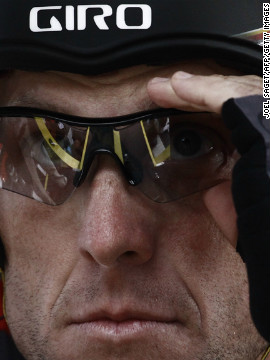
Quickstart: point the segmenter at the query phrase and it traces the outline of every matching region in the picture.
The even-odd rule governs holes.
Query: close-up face
[[[176,200],[162,203],[155,202],[137,188],[129,184],[119,164],[111,155],[97,154],[83,183],[65,203],[56,206],[48,205],[10,191],[0,190],[0,234],[6,253],[5,276],[5,299],[7,322],[16,345],[26,360],[232,360],[256,360],[266,345],[253,324],[249,309],[248,283],[245,264],[236,250],[237,240],[236,217],[231,196],[230,174],[220,183]],[[87,76],[56,72],[33,72],[13,71],[0,76],[0,106],[16,106],[31,107],[84,117],[115,117],[158,108],[146,84],[154,77],[167,78],[179,70],[203,75],[220,74],[237,76],[237,72],[208,61],[190,61],[168,66],[140,66],[98,76]],[[218,138],[225,152],[237,157],[230,141],[230,134],[219,116],[205,122],[203,117],[190,127],[201,132],[202,150],[215,145]],[[226,227],[219,226],[208,206],[215,198],[215,210],[224,220]],[[204,151],[196,164],[204,162]]]

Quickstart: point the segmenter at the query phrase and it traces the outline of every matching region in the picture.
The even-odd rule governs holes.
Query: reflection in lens
[[[230,178],[235,159],[232,155],[232,149],[222,135],[212,127],[204,124],[219,121],[213,114],[181,113],[176,115],[150,115],[148,119],[135,122],[129,125],[116,127],[91,125],[92,127],[68,125],[64,120],[60,121],[44,117],[29,118],[23,117],[14,117],[0,118],[0,187],[29,197],[48,204],[55,205],[60,204],[67,200],[75,189],[76,179],[82,172],[86,176],[91,164],[88,160],[93,159],[96,154],[102,151],[110,154],[119,159],[118,165],[122,168],[129,183],[134,185],[149,198],[158,202],[166,202],[182,198],[206,189]]]
[[[60,122],[47,118],[1,118],[1,133],[5,135],[6,139],[3,143],[1,154],[1,182],[2,188],[19,193],[45,203],[53,205],[61,204],[70,196],[74,189],[72,180],[80,164],[86,133],[86,128],[73,128]]]
[[[194,114],[192,114],[189,121],[188,117],[175,116],[167,117],[160,121],[158,128],[155,120],[149,120],[143,123],[143,127],[144,138],[147,150],[144,154],[143,161],[144,176],[143,181],[137,186],[149,197],[158,202],[165,202],[178,199],[208,188],[226,180],[230,179],[232,168],[235,162],[232,158],[231,153],[223,138],[215,131],[212,128],[204,126],[202,121],[198,123],[194,122]]]

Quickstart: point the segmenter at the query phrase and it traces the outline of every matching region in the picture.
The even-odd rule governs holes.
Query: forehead
[[[169,77],[176,71],[181,70],[197,74],[208,75],[215,73],[228,75],[236,72],[219,65],[212,61],[208,60],[198,61],[187,61],[165,66],[140,66],[119,70],[114,72],[95,76],[87,76],[76,74],[57,72],[52,71],[44,72],[36,72],[14,71],[3,74],[0,78],[0,106],[22,106],[35,107],[47,110],[62,112],[73,115],[89,117],[96,117],[117,116],[155,108],[156,106],[149,97],[147,91],[147,84],[150,79],[157,76],[162,77]]]

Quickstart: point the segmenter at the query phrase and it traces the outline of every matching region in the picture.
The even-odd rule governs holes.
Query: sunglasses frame
[[[110,128],[117,131],[117,127],[132,125],[137,122],[176,115],[196,114],[197,115],[210,113],[208,112],[190,112],[169,108],[168,109],[160,108],[124,115],[113,117],[101,117],[97,118],[89,117],[83,117],[70,115],[59,112],[52,111],[31,107],[22,107],[11,106],[7,107],[0,107],[0,117],[15,117],[38,118],[49,118],[56,121],[61,122],[70,126],[83,127],[92,127],[98,129],[104,127]],[[116,154],[108,148],[104,147],[100,147],[86,155],[85,162],[85,166],[79,171],[78,171],[73,180],[73,184],[75,188],[79,187],[83,182],[87,175],[94,156],[97,154],[107,154],[113,156],[120,166],[124,174],[130,185],[135,186],[141,182],[140,177],[135,179],[129,175],[124,165]],[[167,200],[162,202],[167,202],[172,200]],[[156,202],[160,202],[153,199],[152,200]]]
[[[20,107],[0,107],[0,117],[29,117],[33,118],[38,117],[49,117],[54,120],[63,122],[69,125],[77,126],[81,127],[86,126],[123,126],[147,119],[151,119],[156,116],[167,116],[172,115],[187,114],[188,112],[170,108],[168,109],[160,108],[152,110],[139,112],[131,114],[124,115],[113,117],[99,117],[101,118],[83,117],[70,115],[58,112],[29,107]]]

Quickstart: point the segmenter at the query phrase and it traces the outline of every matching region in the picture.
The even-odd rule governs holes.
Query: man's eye
[[[195,124],[193,125],[183,125],[172,128],[170,132],[171,154],[171,161],[178,160],[186,161],[191,160],[198,160],[201,158],[215,157],[219,155],[223,157],[222,153],[226,152],[225,147],[224,141],[220,135],[210,128]]]
[[[186,158],[189,159],[205,155],[209,153],[214,147],[214,142],[200,131],[193,129],[184,129],[177,132],[173,137],[173,157],[176,159]]]

